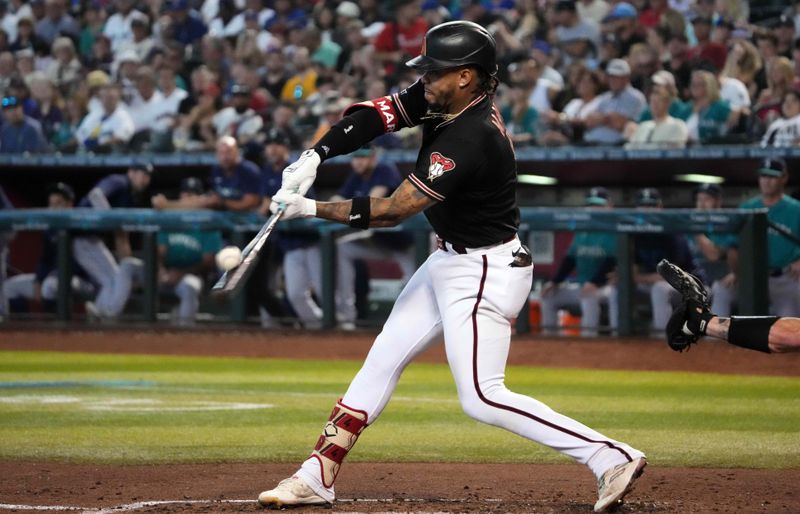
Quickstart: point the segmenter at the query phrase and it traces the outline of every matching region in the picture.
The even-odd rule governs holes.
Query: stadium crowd
[[[629,3],[600,0],[394,0],[390,1],[232,0],[32,0],[0,1],[0,95],[3,99],[0,152],[135,152],[212,151],[218,137],[233,135],[248,157],[257,158],[268,129],[278,126],[291,134],[293,151],[309,146],[354,98],[376,98],[412,83],[417,77],[402,63],[419,53],[424,33],[431,26],[450,19],[468,19],[486,26],[498,40],[500,87],[496,100],[518,145],[627,145],[631,147],[682,147],[688,144],[760,142],[764,145],[786,146],[799,144],[800,102],[797,91],[800,62],[798,1],[784,8],[749,11],[751,3],[735,0],[635,0]],[[379,142],[386,147],[415,147],[414,133],[404,133]]]

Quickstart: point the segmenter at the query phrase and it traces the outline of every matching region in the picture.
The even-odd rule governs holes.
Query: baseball
[[[228,271],[239,265],[241,261],[242,253],[238,247],[234,246],[226,246],[217,253],[215,259],[218,268],[224,271]]]

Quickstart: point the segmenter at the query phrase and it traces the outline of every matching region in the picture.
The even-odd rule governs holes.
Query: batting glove
[[[316,201],[311,199],[306,198],[299,194],[280,189],[272,198],[270,206],[271,213],[275,213],[278,209],[283,208],[284,212],[281,219],[288,220],[298,218],[307,218],[314,217],[317,211],[316,206]]]
[[[317,168],[322,161],[319,155],[314,149],[310,149],[303,152],[297,160],[285,168],[282,174],[282,182],[281,189],[288,191],[295,192],[302,196],[310,189],[316,177]]]

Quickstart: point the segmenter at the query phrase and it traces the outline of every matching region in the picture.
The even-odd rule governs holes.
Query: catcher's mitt
[[[667,342],[670,348],[675,351],[682,352],[689,349],[691,345],[696,343],[700,337],[684,329],[687,325],[687,312],[690,308],[688,302],[683,301],[679,306],[675,308],[667,324],[666,329]]]
[[[709,296],[700,279],[666,260],[662,259],[657,266],[657,273],[676,290],[680,293],[684,301],[693,300],[706,310],[710,308]]]
[[[658,273],[675,289],[681,294],[682,298],[681,304],[674,310],[666,328],[667,340],[669,345],[673,350],[681,352],[697,342],[700,337],[705,334],[708,322],[714,316],[710,311],[709,296],[700,279],[664,259],[657,266]]]

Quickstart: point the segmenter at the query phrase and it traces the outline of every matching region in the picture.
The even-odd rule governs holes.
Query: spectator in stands
[[[630,67],[626,61],[619,59],[614,59],[607,64],[606,71],[608,78],[609,91],[601,95],[597,110],[586,118],[585,125],[587,129],[584,135],[584,141],[593,144],[619,144],[623,142],[623,132],[626,125],[631,121],[638,120],[646,105],[646,101],[643,94],[630,85]]]
[[[760,55],[764,63],[768,63],[773,60],[773,58],[779,56],[777,49],[778,40],[774,32],[765,29],[761,29],[756,31],[754,38]]]
[[[295,109],[291,104],[278,103],[272,111],[271,122],[271,128],[278,128],[287,134],[288,134],[291,141],[291,149],[300,148],[302,142],[297,130],[294,125]]]
[[[691,107],[691,113],[686,122],[689,129],[689,140],[693,143],[707,144],[714,141],[718,141],[728,133],[729,125],[731,118],[731,110],[728,103],[720,99],[719,90],[719,84],[714,74],[704,70],[697,70],[692,73],[690,88],[691,98],[689,103]]]
[[[67,12],[65,0],[45,0],[45,17],[38,21],[36,25],[36,33],[47,44],[51,46],[58,36],[66,36],[72,39],[76,39],[79,35],[80,29],[78,22]]]
[[[120,100],[120,89],[115,85],[109,85],[102,88],[100,95],[102,109],[93,110],[86,116],[77,130],[75,136],[81,150],[98,153],[118,152],[125,150],[135,130],[135,125],[130,115],[124,107]]]
[[[252,162],[242,159],[240,151],[234,138],[230,136],[224,136],[217,141],[216,148],[217,163],[212,168],[210,176],[211,190],[202,195],[169,200],[162,194],[158,194],[152,197],[151,202],[154,208],[161,210],[178,209],[189,209],[206,208],[240,212],[255,211],[261,203],[261,185],[260,172],[257,166]]]
[[[57,259],[58,253],[57,249],[59,230],[51,228],[41,233],[42,246],[35,272],[31,273],[21,273],[9,278],[1,284],[2,290],[1,296],[5,297],[12,307],[22,310],[21,302],[25,302],[28,311],[37,312],[44,308],[51,311],[57,297],[58,287]],[[58,182],[47,187],[48,208],[52,210],[63,210],[73,208],[75,199],[74,189],[64,182]],[[73,275],[71,283],[72,292],[90,294],[94,293],[94,287],[88,279],[89,274],[77,263],[73,257],[72,267]]]
[[[248,86],[241,84],[235,84],[231,89],[231,105],[221,110],[213,116],[212,123],[216,139],[226,136],[231,136],[235,138],[239,146],[243,147],[255,141],[256,136],[260,133],[263,125],[263,119],[249,106],[251,99],[251,91]]]
[[[192,73],[193,90],[197,87],[203,88],[197,98],[190,96],[183,100],[179,109],[178,125],[173,132],[173,144],[176,150],[197,151],[208,150],[214,146],[214,139],[213,118],[221,104],[221,91],[217,84],[209,80],[198,78],[205,74],[199,69]]]
[[[780,113],[781,105],[784,95],[794,87],[795,78],[794,75],[794,66],[791,61],[784,57],[776,57],[767,63],[767,87],[762,91],[754,105],[753,110],[755,114],[764,126],[768,126],[772,122],[780,117]]]
[[[556,3],[555,10],[555,37],[556,41],[565,52],[563,66],[568,65],[572,59],[576,58],[575,50],[572,46],[578,41],[588,41],[592,46],[597,47],[600,43],[601,36],[599,27],[597,23],[583,19],[578,15],[576,0],[560,0]]]
[[[718,302],[725,296],[713,294],[719,287],[732,288],[735,282],[735,276],[733,272],[737,255],[736,249],[737,243],[737,237],[733,234],[707,233],[709,234],[698,233],[692,235],[688,240],[690,249],[693,257],[702,271],[704,280],[712,292],[712,306],[718,307],[730,316],[730,302]],[[722,207],[722,190],[719,185],[711,183],[704,183],[696,187],[694,191],[695,208],[702,211],[712,211]]]
[[[532,92],[531,85],[523,80],[514,80],[508,94],[508,101],[501,107],[501,114],[507,131],[515,146],[525,146],[535,144],[538,133],[539,112],[528,102]]]
[[[16,60],[12,52],[2,52],[0,55],[0,95],[5,95],[12,79],[15,75],[16,64]]]
[[[76,94],[68,97],[64,101],[64,108],[62,112],[63,118],[56,131],[51,137],[51,144],[55,150],[64,153],[74,153],[79,146],[75,138],[75,134],[83,119],[87,113],[87,100],[82,94]]]
[[[103,88],[111,84],[110,76],[102,70],[96,70],[87,74],[85,82],[87,100],[88,104],[87,107],[89,111],[98,110],[102,110],[101,92]]]
[[[191,45],[203,37],[207,32],[207,27],[198,14],[190,8],[188,0],[167,0],[167,10],[169,22],[168,32],[172,38],[184,45]]]
[[[691,115],[691,109],[688,103],[684,102],[679,98],[677,86],[673,74],[665,70],[661,70],[653,74],[650,79],[651,87],[651,92],[655,90],[662,90],[662,93],[672,98],[669,107],[668,114],[673,117],[685,121]],[[640,116],[639,123],[653,119],[653,117],[649,104]]]
[[[591,21],[599,25],[606,17],[610,9],[609,3],[604,0],[579,0],[576,5],[579,17],[586,21]]]
[[[761,142],[761,147],[790,147],[800,145],[800,91],[796,89],[792,89],[785,94],[782,103],[782,117],[772,122],[768,128]]]
[[[778,54],[789,59],[792,59],[792,53],[796,37],[796,31],[795,20],[791,17],[783,13],[778,20],[775,28],[775,32],[777,39],[777,50]]]
[[[542,325],[546,331],[558,326],[558,309],[580,307],[581,317],[581,333],[585,336],[595,336],[600,323],[601,303],[607,303],[609,311],[609,325],[615,330],[618,321],[617,304],[608,301],[611,288],[608,283],[609,276],[616,266],[617,236],[610,232],[577,232],[554,277],[544,285],[541,294]],[[602,187],[593,187],[586,193],[586,209],[611,209],[613,205],[608,190]],[[574,279],[568,279],[574,272]]]
[[[735,23],[730,19],[718,15],[714,22],[714,25],[711,36],[711,44],[719,45],[720,48],[727,48],[730,43],[732,34],[735,29]],[[705,45],[705,49],[709,49],[709,45]]]
[[[10,47],[10,51],[17,52],[26,49],[32,50],[36,54],[46,54],[50,45],[35,33],[35,29],[34,20],[28,16],[19,16],[17,24],[17,37]]]
[[[689,59],[696,59],[700,54],[705,46],[711,42],[712,24],[712,20],[711,16],[707,16],[700,14],[691,19],[691,24],[696,42],[693,46],[689,54]]]
[[[286,70],[284,56],[282,52],[278,49],[272,49],[268,50],[265,57],[265,73],[263,78],[264,86],[269,93],[273,102],[279,101],[284,87],[289,77]]]
[[[31,92],[31,97],[35,104],[31,117],[38,121],[41,125],[43,134],[47,142],[51,142],[54,135],[63,121],[63,101],[61,96],[54,86],[51,80],[42,72],[35,72],[26,77],[26,81]]]
[[[102,72],[107,74],[111,73],[113,62],[114,64],[114,55],[111,48],[111,40],[101,33],[94,41],[92,46],[90,55],[84,59],[86,67],[95,71],[89,73]]]
[[[9,43],[16,39],[17,18],[15,10],[13,7],[9,6],[7,1],[0,2],[0,30],[2,30],[6,33]]]
[[[539,73],[541,78],[546,80],[555,85],[560,91],[564,86],[564,77],[554,68],[555,60],[554,49],[546,40],[534,40],[529,55],[536,61],[539,66],[540,71]]]
[[[648,92],[650,79],[653,74],[661,68],[661,65],[658,53],[646,43],[639,43],[632,46],[627,60],[631,69],[630,81],[633,88],[645,93]]]
[[[531,56],[509,66],[509,70],[513,83],[529,91],[528,103],[532,107],[540,114],[546,113],[552,111],[552,103],[561,87],[552,81],[542,76],[543,71],[542,64]]]
[[[115,251],[120,262],[119,266],[103,240],[100,233],[92,232],[83,232],[76,234],[72,241],[72,253],[77,262],[89,275],[92,281],[99,289],[94,300],[84,303],[89,318],[101,320],[113,320],[122,312],[130,294],[130,282],[120,265],[130,266],[131,248],[128,233],[123,230],[117,230],[114,234]],[[145,192],[150,185],[153,167],[150,163],[138,161],[131,164],[125,173],[108,175],[99,181],[79,203],[79,207],[95,209],[102,212],[114,208],[128,208],[142,205]]]
[[[216,15],[208,24],[208,33],[214,37],[224,38],[235,37],[244,30],[244,18],[237,16],[237,7],[234,0],[218,0],[218,10]]]
[[[548,145],[559,145],[573,143],[582,141],[585,127],[585,121],[592,113],[596,112],[600,102],[600,95],[604,89],[598,72],[584,69],[577,78],[577,97],[568,102],[561,113],[552,112],[547,115],[547,129],[541,137],[541,143]]]
[[[337,267],[337,308],[340,328],[347,330],[354,330],[357,315],[356,304],[355,268],[357,259],[395,260],[403,272],[403,282],[407,281],[414,272],[413,237],[407,232],[373,232],[368,230],[350,233],[339,238],[336,243]],[[388,197],[402,183],[402,176],[394,164],[380,160],[375,148],[369,145],[352,152],[350,175],[330,201],[337,201],[361,196],[378,197]]]
[[[745,86],[748,96],[747,100],[736,104],[743,106],[750,106],[752,98],[756,98],[759,91],[759,86],[757,82],[757,76],[763,67],[763,62],[757,48],[749,41],[740,40],[734,44],[729,53],[724,67],[721,73],[722,77],[738,79]],[[727,96],[721,93],[723,97]]]
[[[376,60],[383,65],[385,77],[397,77],[399,72],[398,65],[402,68],[404,63],[411,58],[419,54],[422,46],[425,34],[429,27],[421,13],[421,0],[398,0],[394,3],[395,9],[394,16],[384,26],[373,42]]]
[[[6,96],[0,101],[2,105],[3,123],[0,127],[0,153],[39,153],[47,150],[47,143],[42,132],[39,122],[25,114],[23,109],[22,102],[15,96]]]
[[[282,265],[287,299],[304,328],[319,328],[322,313],[313,296],[321,294],[322,281],[321,276],[321,263],[318,233],[282,233],[275,237],[271,237],[268,243],[278,248],[283,255]],[[262,192],[263,200],[258,212],[267,217],[272,196],[280,189],[283,169],[289,164],[289,151],[290,139],[288,134],[278,129],[273,128],[267,132],[264,150],[266,164],[261,172],[262,180]],[[313,186],[309,191],[311,199],[316,197]],[[266,282],[267,290],[271,288],[268,276]]]
[[[134,133],[129,144],[132,151],[140,151],[148,146],[153,132],[159,129],[158,122],[162,112],[166,107],[162,93],[156,89],[156,78],[154,70],[147,66],[142,66],[137,70],[136,83],[136,90],[131,101],[126,108],[134,122]]]
[[[108,19],[103,30],[104,35],[110,40],[112,51],[116,51],[123,43],[127,43],[133,39],[133,34],[131,28],[132,19],[137,16],[133,8],[135,4],[135,0],[114,0],[114,4],[115,12]]]
[[[684,99],[689,98],[689,84],[691,79],[692,65],[693,60],[691,56],[687,37],[682,34],[671,34],[668,41],[667,48],[669,55],[669,60],[663,63],[664,70],[670,72],[673,76],[679,98]]]
[[[639,123],[625,147],[631,149],[678,148],[684,148],[688,140],[688,129],[685,122],[670,115],[669,108],[674,99],[667,87],[653,87],[650,93],[649,104],[653,119]]]
[[[300,47],[295,50],[292,61],[295,73],[287,79],[282,89],[280,99],[285,102],[299,103],[307,101],[317,90],[317,82],[318,74],[312,65],[309,55],[308,49],[304,47]]]
[[[646,41],[640,26],[638,24],[638,15],[637,10],[634,6],[627,2],[619,2],[614,5],[607,16],[603,19],[603,31],[614,33],[620,47],[620,55],[624,56],[628,55],[632,46],[637,43],[645,43]]]
[[[770,314],[778,316],[798,316],[800,312],[800,247],[775,230],[771,229],[767,233]],[[758,182],[760,195],[746,201],[739,207],[746,209],[768,209],[767,216],[770,222],[781,227],[796,237],[800,237],[800,203],[784,193],[789,176],[785,162],[781,159],[767,158],[758,169]],[[735,278],[714,288],[715,304],[723,312],[730,312],[730,306],[736,297]]]
[[[78,37],[78,52],[82,59],[91,56],[93,46],[97,38],[103,36],[103,30],[106,20],[105,15],[105,11],[101,9],[101,6],[91,1],[83,10],[82,17],[81,30]]]
[[[46,73],[54,85],[58,88],[62,95],[71,95],[77,88],[78,83],[82,78],[82,66],[76,53],[74,45],[71,39],[67,37],[59,37],[52,43],[52,56],[54,57],[47,69]]]
[[[147,15],[139,11],[132,11],[130,17],[130,22],[132,38],[121,43],[115,51],[115,55],[129,54],[131,53],[137,57],[139,62],[145,62],[156,44],[150,33],[150,20]]]

